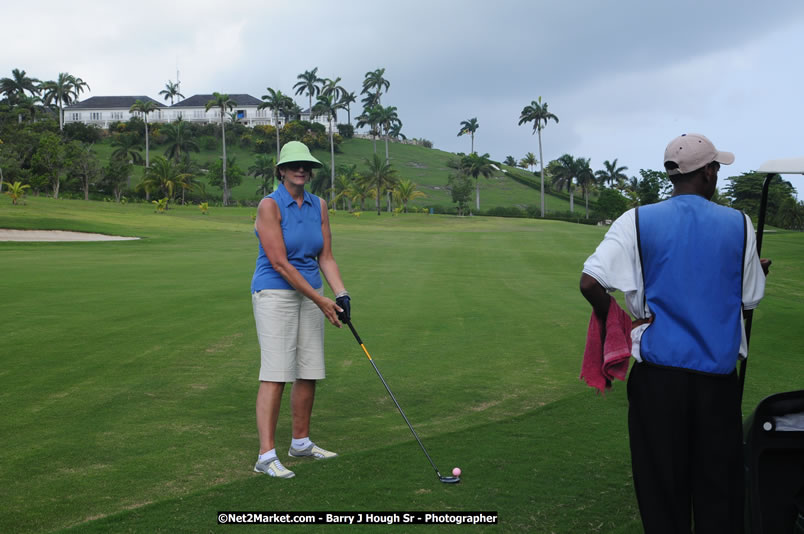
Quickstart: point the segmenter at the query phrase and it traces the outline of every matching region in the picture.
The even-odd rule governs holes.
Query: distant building
[[[167,106],[147,96],[96,96],[80,102],[75,103],[65,108],[64,113],[64,123],[81,122],[103,128],[107,128],[111,122],[120,121],[127,121],[135,115],[128,110],[137,100],[152,101],[158,109],[149,115],[149,122],[157,122],[157,118],[163,114]]]
[[[148,123],[167,123],[181,119],[188,122],[205,123],[216,123],[220,122],[219,109],[213,107],[206,111],[206,104],[215,97],[211,94],[196,94],[169,107],[147,96],[103,96],[91,97],[84,101],[75,103],[65,108],[65,123],[80,122],[102,128],[108,128],[110,123],[117,121],[125,122],[134,116],[141,116],[141,113],[128,111],[136,100],[153,101],[158,109],[148,115]],[[273,115],[270,109],[258,109],[263,101],[247,94],[230,94],[229,97],[236,105],[227,113],[226,122],[232,122],[232,112],[237,121],[249,127],[260,125],[273,125]],[[328,126],[327,117],[316,117],[315,121]],[[302,120],[310,120],[310,110],[301,113]],[[285,120],[280,116],[278,120],[280,127],[284,124]]]

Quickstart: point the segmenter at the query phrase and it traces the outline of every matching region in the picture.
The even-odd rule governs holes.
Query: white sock
[[[297,450],[301,450],[305,449],[311,445],[312,443],[308,436],[303,438],[293,438],[291,446]]]
[[[276,458],[277,458],[276,451],[276,449],[274,448],[262,454],[258,454],[258,462],[262,462],[269,459]]]

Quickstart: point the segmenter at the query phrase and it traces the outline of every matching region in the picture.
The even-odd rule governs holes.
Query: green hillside
[[[455,154],[422,146],[393,142],[388,145],[391,162],[399,177],[409,179],[418,185],[418,189],[425,193],[426,197],[411,201],[409,205],[419,208],[440,206],[446,209],[454,207],[450,193],[446,188],[450,170],[446,164]],[[540,205],[540,192],[509,177],[510,173],[538,183],[538,177],[524,170],[503,166],[507,173],[498,172],[489,179],[480,178],[480,192],[481,210],[497,207],[517,207],[522,209]],[[365,160],[373,155],[373,142],[368,139],[344,139],[335,155],[335,166],[355,164],[360,172],[365,166]],[[247,175],[240,185],[232,189],[232,199],[242,203],[257,202],[262,195],[257,191],[258,185],[257,180]],[[252,149],[238,146],[227,139],[227,156],[236,158],[237,165],[245,171],[253,164],[257,155]],[[569,212],[569,202],[565,196],[546,194],[546,209],[548,213]],[[202,150],[191,158],[205,168],[220,158],[220,149]],[[96,146],[96,151],[103,161],[109,158],[113,150],[110,138]],[[329,150],[312,150],[315,156],[328,165],[330,161]],[[132,187],[142,179],[143,167],[137,167],[132,178]],[[152,143],[151,156],[163,155],[165,147]],[[377,154],[385,155],[384,141],[377,139]],[[207,193],[220,197],[221,193],[219,188],[207,186]],[[473,193],[471,207],[475,206]]]

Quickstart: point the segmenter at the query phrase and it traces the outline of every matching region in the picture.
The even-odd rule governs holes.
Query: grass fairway
[[[176,208],[161,216],[150,206],[29,198],[23,207],[0,197],[0,228],[66,229],[143,237],[140,241],[89,243],[0,243],[0,315],[3,319],[0,377],[0,532],[193,532],[226,530],[215,523],[218,510],[287,511],[498,511],[501,524],[476,528],[480,531],[637,533],[641,531],[630,476],[624,383],[602,398],[577,380],[590,309],[577,290],[581,264],[604,234],[604,229],[550,221],[417,215],[391,216],[332,214],[334,250],[353,301],[353,320],[366,345],[442,473],[457,465],[465,471],[460,485],[441,485],[350,332],[327,328],[327,379],[319,384],[311,437],[342,456],[329,462],[290,460],[285,453],[290,439],[288,388],[278,431],[279,458],[298,475],[288,481],[253,474],[258,445],[253,414],[259,361],[248,287],[257,253],[250,208],[213,209],[204,217],[196,207]],[[756,314],[744,409],[746,414],[767,394],[803,388],[804,235],[772,232],[765,237],[763,256],[774,258],[766,299]],[[298,531],[351,531],[353,527],[298,527]],[[465,531],[464,525],[437,527],[444,531]],[[362,527],[365,532],[387,531],[388,527]]]

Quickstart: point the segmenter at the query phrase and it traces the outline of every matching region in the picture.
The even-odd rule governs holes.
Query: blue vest
[[[741,212],[711,202],[698,195],[680,195],[659,203],[637,208],[636,223],[646,301],[655,319],[642,335],[640,349],[642,357],[647,362],[713,374],[729,374],[735,370],[741,340],[742,284],[746,236],[746,221]]]
[[[320,198],[306,191],[301,208],[281,183],[276,190],[265,198],[273,198],[280,210],[282,234],[289,262],[294,266],[311,286],[316,289],[322,287],[322,281],[319,269],[318,257],[323,247],[321,209]],[[265,289],[294,289],[271,265],[259,240],[259,235],[255,227],[259,250],[256,266],[251,285],[251,293]]]

